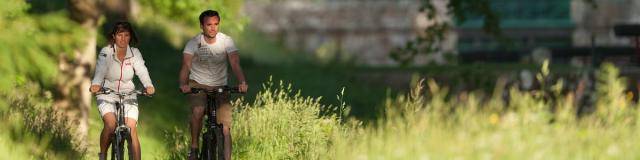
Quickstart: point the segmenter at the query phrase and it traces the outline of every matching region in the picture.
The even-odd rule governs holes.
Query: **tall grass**
[[[636,106],[626,99],[623,90],[624,86],[616,68],[606,63],[598,72],[598,100],[596,113],[582,117],[577,116],[572,94],[559,96],[555,102],[545,101],[543,97],[530,92],[524,92],[513,89],[509,90],[510,97],[509,104],[504,103],[499,100],[501,93],[497,93],[489,100],[481,100],[472,93],[456,95],[447,98],[447,89],[437,85],[434,81],[427,81],[426,88],[423,83],[418,83],[410,94],[387,100],[384,119],[379,121],[379,126],[352,127],[346,132],[339,132],[331,138],[332,145],[327,149],[328,155],[334,155],[329,159],[639,159],[640,155],[636,152],[640,147],[637,142],[640,138],[637,134],[640,129],[637,125],[640,113]],[[424,94],[423,87],[427,90]]]
[[[271,79],[263,85],[263,89],[257,94],[255,100],[249,103],[244,103],[242,98],[233,102],[234,107],[232,132],[233,140],[233,155],[234,159],[323,159],[323,148],[329,146],[329,137],[340,128],[338,116],[321,116],[321,108],[331,108],[334,106],[327,106],[320,104],[320,98],[303,97],[300,92],[293,91],[291,85],[286,85],[281,81],[275,85]],[[167,155],[166,159],[185,159],[187,154],[189,138],[186,131],[176,128],[175,130],[166,132],[167,143],[170,147],[171,153]]]
[[[50,92],[44,91],[37,85],[33,83],[26,83],[6,92],[0,94],[0,100],[7,102],[0,104],[0,120],[4,122],[0,124],[0,137],[2,137],[0,141],[0,152],[4,158],[15,159],[78,159],[82,157],[86,150],[86,143],[81,140],[79,136],[74,135],[76,127],[60,112],[52,108],[52,96]]]
[[[348,107],[338,95],[339,104],[335,106],[322,105],[319,98],[305,97],[298,91],[294,91],[290,85],[283,82],[275,83],[271,80],[266,83],[253,102],[245,102],[241,99],[234,101],[233,131],[234,159],[639,159],[640,154],[634,151],[639,150],[640,112],[636,103],[631,102],[624,90],[626,85],[614,65],[606,64],[597,72],[596,103],[596,112],[578,117],[574,95],[570,93],[562,96],[557,89],[551,93],[540,91],[523,91],[513,88],[503,89],[504,83],[498,81],[494,92],[488,99],[478,92],[449,93],[449,89],[430,80],[416,82],[411,92],[385,101],[385,110],[377,121],[366,125],[355,119],[344,120],[342,111],[348,111]],[[4,123],[0,123],[0,153],[10,155],[10,159],[78,159],[83,156],[83,150],[75,142],[70,128],[63,119],[55,118],[59,114],[46,108],[50,105],[50,95],[33,86],[27,86],[25,90],[16,90],[0,99],[8,104],[0,107]],[[147,150],[156,147],[166,147],[169,152],[152,155],[147,154],[146,158],[165,159],[185,159],[188,151],[189,133],[180,127],[165,132],[165,146],[146,146]],[[562,89],[563,82],[546,85]],[[334,110],[335,114],[323,115],[322,110]],[[504,92],[509,93],[508,101],[504,101]],[[30,148],[23,144],[32,144],[36,147]],[[554,96],[554,101],[549,101],[548,96]],[[540,79],[549,74],[543,72]]]
[[[323,106],[318,103],[318,98],[302,97],[300,93],[292,91],[290,85],[267,83],[254,102],[250,103],[235,102],[233,136],[234,134],[234,158],[239,159],[639,159],[640,155],[635,151],[640,149],[640,144],[636,143],[640,138],[637,134],[640,129],[637,125],[640,121],[640,111],[624,92],[624,80],[619,77],[617,69],[610,64],[606,64],[597,72],[597,111],[591,114],[578,116],[573,93],[562,95],[558,89],[553,92],[535,91],[521,91],[515,88],[503,90],[504,84],[499,81],[493,94],[489,98],[481,97],[479,92],[465,92],[453,95],[448,92],[448,88],[438,85],[434,80],[418,81],[410,93],[386,100],[383,116],[374,123],[367,125],[353,119],[340,121],[338,114],[320,117],[322,108],[343,108],[344,103],[337,106]],[[553,84],[545,84],[552,88],[562,88],[564,82]],[[550,74],[543,69],[540,80]],[[509,96],[508,101],[504,101],[503,92],[508,92]],[[186,137],[181,137],[183,142],[185,146],[187,141]],[[186,155],[186,147],[183,148],[182,155]],[[547,96],[554,96],[553,101],[549,100]]]
[[[324,106],[319,103],[319,98],[304,97],[298,92],[293,92],[290,85],[285,86],[281,80],[279,85],[274,86],[271,81],[265,84],[262,91],[256,96],[256,100],[252,103],[243,103],[237,109],[234,115],[234,125],[233,132],[235,137],[234,146],[235,157],[242,159],[323,159],[321,149],[329,145],[327,140],[333,132],[339,128],[338,119],[334,116],[320,117],[320,109],[328,106]]]

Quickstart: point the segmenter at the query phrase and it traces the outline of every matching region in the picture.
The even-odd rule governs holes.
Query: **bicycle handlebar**
[[[119,93],[114,91],[114,90],[107,88],[102,87],[100,91],[96,92],[96,95],[107,94],[114,94],[120,96],[138,95],[142,95],[146,96],[151,97],[151,95],[147,93],[146,92],[146,91],[141,89],[139,90],[135,90],[125,93],[119,92]]]
[[[218,94],[226,92],[233,93],[241,93],[238,87],[230,87],[226,86],[224,87],[219,88],[212,90],[210,90],[202,88],[191,88],[191,92],[189,93],[184,93],[187,94],[194,94],[202,92],[209,94]]]

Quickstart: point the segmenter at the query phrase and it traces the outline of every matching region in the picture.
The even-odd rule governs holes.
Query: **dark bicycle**
[[[136,90],[126,93],[119,93],[112,90],[108,88],[102,88],[102,90],[96,94],[114,94],[118,96],[119,100],[115,103],[115,107],[116,121],[117,126],[114,132],[114,134],[111,140],[112,145],[111,146],[111,152],[112,150],[111,159],[114,160],[125,160],[124,153],[124,147],[125,143],[127,144],[128,154],[128,159],[134,159],[134,151],[132,143],[131,130],[130,128],[126,126],[124,106],[125,102],[125,97],[132,95],[144,95],[150,97],[145,91],[141,90]]]
[[[200,154],[198,159],[205,160],[224,160],[224,147],[223,124],[217,122],[216,112],[217,110],[216,96],[228,93],[240,93],[238,87],[223,87],[212,90],[209,90],[201,88],[191,88],[191,94],[195,94],[203,92],[207,94],[207,104],[205,110],[205,114],[207,118],[205,121],[205,126],[206,130],[202,136],[203,137],[202,146],[202,151]]]

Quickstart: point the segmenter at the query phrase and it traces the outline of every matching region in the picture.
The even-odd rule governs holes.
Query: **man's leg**
[[[224,156],[225,160],[229,160],[231,159],[232,145],[232,140],[230,132],[230,128],[226,126],[223,127],[224,143]]]
[[[204,113],[204,107],[202,106],[194,106],[193,108],[192,106],[191,121],[190,125],[191,131],[191,148],[198,148],[199,137],[202,127],[202,121]]]
[[[191,120],[190,124],[191,132],[191,144],[190,148],[189,159],[195,160],[198,156],[199,138],[202,128],[202,121],[204,114],[204,110],[205,110],[204,106],[206,99],[206,95],[204,94],[193,94],[189,96],[191,104]]]
[[[230,160],[231,159],[232,147],[232,141],[230,129],[232,124],[232,107],[229,100],[229,95],[222,95],[217,97],[219,101],[218,102],[218,106],[219,106],[217,114],[218,122],[222,123],[223,125],[224,148],[224,157],[226,160]]]
[[[191,145],[190,150],[189,159],[196,159],[198,156],[199,138],[202,128],[202,121],[204,114],[206,102],[207,97],[205,93],[198,93],[196,94],[189,94],[189,100],[191,107],[191,120],[190,124],[191,132]],[[189,81],[189,86],[192,88],[204,88],[207,86],[196,83],[195,81]]]

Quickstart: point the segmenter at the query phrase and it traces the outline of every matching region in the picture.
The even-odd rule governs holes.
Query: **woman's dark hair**
[[[138,39],[134,31],[132,25],[128,22],[124,21],[120,21],[115,23],[109,35],[109,41],[112,46],[115,42],[114,36],[118,33],[123,32],[129,32],[131,36],[131,39],[129,43],[130,45],[134,45],[138,43]]]
[[[213,10],[206,10],[201,13],[199,17],[199,21],[202,26],[203,23],[205,18],[208,17],[215,17],[213,16],[220,18],[218,12]]]

